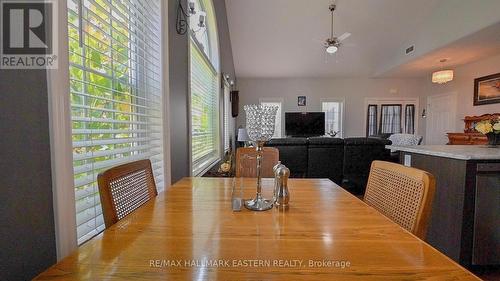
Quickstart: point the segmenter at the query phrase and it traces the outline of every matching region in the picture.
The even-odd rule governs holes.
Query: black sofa
[[[344,142],[343,180],[341,186],[355,194],[364,194],[372,161],[377,160],[390,161],[390,150],[385,148],[385,145],[391,144],[391,141],[379,138],[346,138]]]
[[[343,177],[344,141],[345,140],[337,138],[315,137],[309,139],[308,150],[307,173],[307,177],[312,178],[328,178],[335,182],[341,184]]]
[[[389,161],[391,152],[384,147],[392,142],[379,138],[347,138],[343,139],[327,137],[295,138],[285,138],[273,139],[266,144],[266,146],[275,147],[280,151],[280,161],[290,169],[291,173],[291,177],[310,178],[328,178],[340,185],[352,193],[357,194],[363,194],[365,189],[371,163],[374,160],[380,160]]]

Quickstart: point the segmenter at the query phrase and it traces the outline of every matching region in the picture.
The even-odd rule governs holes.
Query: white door
[[[446,144],[448,140],[446,133],[452,132],[456,132],[456,116],[457,98],[455,93],[449,93],[447,94],[428,96],[427,103],[426,137],[426,144],[436,145],[437,144]]]

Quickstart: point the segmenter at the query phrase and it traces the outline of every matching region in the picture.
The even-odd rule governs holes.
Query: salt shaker
[[[275,202],[276,206],[281,207],[287,207],[288,205],[290,196],[287,184],[289,176],[290,176],[290,171],[286,166],[282,165],[275,170],[276,189]]]

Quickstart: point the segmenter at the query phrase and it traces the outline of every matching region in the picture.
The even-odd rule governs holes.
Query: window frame
[[[417,113],[414,104],[406,104],[404,110],[404,133],[410,134],[415,134],[415,122]],[[412,120],[412,127],[413,132],[411,133],[409,131],[409,127],[408,129],[409,122],[407,114],[408,109],[409,109],[412,108],[413,112],[413,116],[411,116]]]
[[[54,216],[57,260],[59,261],[73,252],[77,247],[75,189],[67,186],[74,187],[72,144],[72,128],[69,90],[70,86],[69,63],[69,40],[57,40],[59,69],[46,69],[48,92],[49,130],[51,153],[52,186],[54,202]],[[161,48],[160,76],[164,79],[160,80],[160,91],[163,98],[162,117],[164,132],[169,132],[168,112],[169,106],[169,85],[168,48]],[[57,16],[61,23],[55,28],[61,38],[68,38],[68,8],[67,1],[56,1],[57,9]],[[168,18],[168,3],[160,0],[160,19],[161,23],[160,30],[160,41],[162,46],[168,46],[169,23]],[[163,141],[164,179],[165,186],[169,185],[171,177],[170,168],[170,137],[164,133]]]
[[[78,157],[73,160],[74,180],[78,244],[84,243],[105,229],[97,181],[97,174],[114,166],[141,159],[150,159],[158,190],[162,191],[165,185],[164,178],[165,165],[164,161],[163,114],[163,94],[161,80],[162,73],[161,32],[161,1],[145,3],[138,0],[132,0],[117,17],[110,16],[119,9],[110,2],[102,3],[92,2],[82,10],[77,0],[68,6],[66,11],[70,16],[67,25],[74,35],[78,33],[84,40],[68,36],[69,46],[74,48],[69,50],[70,86],[69,92],[71,111],[71,123],[80,125],[72,128],[73,147],[84,152],[72,152]],[[121,40],[114,35],[127,36],[126,43],[120,42],[121,47],[126,49],[126,54],[119,58],[114,55],[121,52],[114,47]],[[106,82],[104,85],[92,81],[92,76]],[[114,67],[119,65],[127,67],[124,73]],[[91,23],[92,19],[100,20],[101,26]],[[97,62],[93,57],[94,53],[99,53]],[[79,84],[79,89],[73,89],[73,83]],[[94,112],[107,112],[95,117]],[[101,145],[104,149],[100,155],[101,149],[93,150]],[[115,24],[120,25],[124,31],[119,31]],[[127,115],[126,120],[115,116]],[[100,43],[106,51],[95,49],[100,47]],[[148,30],[139,35],[138,30]],[[121,19],[127,23],[117,23]],[[106,41],[97,37],[107,37]],[[91,29],[82,30],[90,25]],[[101,63],[101,58],[108,63]],[[72,74],[73,69],[79,71]],[[74,23],[79,21],[79,27]],[[91,127],[95,124],[97,128]]]
[[[365,107],[364,114],[364,124],[365,132],[368,125],[368,105],[377,105],[377,119],[378,125],[377,132],[381,131],[380,130],[381,114],[382,113],[381,106],[384,105],[395,105],[393,104],[401,105],[403,112],[405,107],[412,104],[415,106],[415,110],[414,129],[416,135],[419,131],[419,119],[417,115],[419,111],[419,97],[401,97],[397,98],[383,97],[374,98],[365,98],[364,109]],[[405,122],[405,118],[404,114],[401,114],[401,120],[402,132],[406,132]]]
[[[370,135],[370,129],[369,125],[370,121],[370,109],[372,106],[375,110],[375,136],[378,132],[378,105],[374,104],[369,104],[366,108],[366,121],[365,119],[366,125],[366,137],[374,136],[372,135],[374,134]]]
[[[219,112],[223,109],[223,102],[221,102],[221,92],[220,48],[217,21],[213,0],[199,0],[203,7],[206,14],[205,22],[207,25],[207,33],[212,32],[212,36],[209,36],[208,41],[212,50],[210,51],[211,59],[207,55],[199,45],[200,44],[194,35],[194,31],[190,28],[188,32],[188,94],[188,149],[189,171],[189,176],[200,176],[204,174],[219,162],[223,157],[224,150],[223,147],[223,119],[222,114],[219,114],[218,119],[217,138],[218,156],[212,159],[207,159],[195,172],[194,170],[192,142],[192,87],[191,74],[192,54],[190,44],[194,44],[198,49],[203,58],[207,61],[209,66],[213,69],[216,74],[217,85],[216,86],[217,91],[216,95],[218,100]],[[206,5],[207,1],[211,4],[207,9]],[[206,10],[210,7],[210,11]]]
[[[343,138],[344,136],[344,131],[345,109],[345,99],[343,98],[321,98],[320,101],[320,108],[322,113],[323,111],[323,103],[327,103],[329,102],[336,103],[340,103],[340,107],[339,108],[340,112],[339,117],[340,115],[339,130],[339,135],[335,137]],[[325,116],[325,127],[326,125],[326,114]],[[325,129],[325,134],[327,133]]]
[[[284,98],[280,97],[273,98],[267,97],[263,97],[265,98],[259,98],[259,104],[261,105],[264,103],[280,103],[280,131],[278,136],[276,137],[273,136],[272,138],[283,138],[285,134],[284,129],[284,119],[285,114],[284,105]]]
[[[221,99],[223,112],[222,116],[221,125],[222,129],[221,131],[222,135],[221,140],[222,138],[222,152],[225,154],[230,149],[231,145],[230,136],[231,138],[231,130],[230,132],[231,124],[230,126],[232,116],[231,115],[231,87],[229,81],[224,78],[221,84]],[[227,116],[227,125],[225,119]],[[226,148],[226,141],[228,145]],[[227,91],[227,98],[226,95],[226,89]],[[226,106],[226,101],[227,103],[227,109]],[[226,129],[227,131],[227,137],[226,134]]]
[[[382,123],[383,119],[384,107],[399,107],[399,132],[391,133],[392,134],[399,134],[404,132],[404,116],[402,116],[403,112],[403,105],[401,104],[381,104],[380,107],[380,117],[378,127],[378,134],[386,134],[382,132]]]

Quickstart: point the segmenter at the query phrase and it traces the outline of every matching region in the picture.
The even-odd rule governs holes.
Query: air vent
[[[408,54],[412,53],[414,50],[414,45],[409,46],[407,49],[406,47],[405,53]]]

